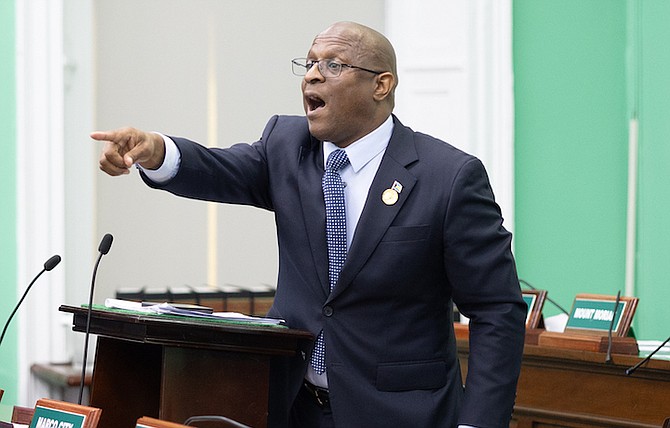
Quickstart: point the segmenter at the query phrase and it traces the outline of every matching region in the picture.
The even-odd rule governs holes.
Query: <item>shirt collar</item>
[[[385,122],[377,128],[365,136],[344,148],[353,170],[357,173],[361,169],[375,157],[386,149],[390,140],[394,126],[392,116],[389,116]],[[323,141],[324,162],[324,166],[329,154],[340,147],[328,141]]]

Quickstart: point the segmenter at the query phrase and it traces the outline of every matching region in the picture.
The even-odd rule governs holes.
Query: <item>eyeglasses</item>
[[[380,71],[376,71],[353,65],[342,63],[340,63],[330,59],[318,60],[309,60],[305,58],[296,58],[291,61],[293,74],[299,76],[303,76],[316,64],[322,76],[327,77],[337,77],[341,74],[343,67],[362,70],[377,75],[384,73]]]

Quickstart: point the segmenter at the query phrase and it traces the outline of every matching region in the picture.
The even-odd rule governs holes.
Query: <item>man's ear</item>
[[[392,73],[388,72],[380,73],[376,78],[376,86],[374,94],[375,101],[381,101],[389,97],[393,90],[396,82],[395,77]]]

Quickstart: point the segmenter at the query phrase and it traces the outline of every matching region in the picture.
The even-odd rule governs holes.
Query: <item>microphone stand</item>
[[[547,295],[546,299],[558,308],[564,314],[570,316],[569,312],[549,297]],[[528,282],[522,279],[519,279],[519,282],[525,285],[529,288],[533,290],[537,290],[537,288],[532,285]]]
[[[12,312],[7,321],[0,336],[0,345],[4,338],[11,321],[14,316],[30,290],[37,280],[43,273],[47,271],[51,271],[54,267],[60,263],[61,259],[60,255],[54,255],[48,260],[44,263],[44,267],[34,278],[30,283],[19,301]]]
[[[612,362],[612,354],[611,356],[612,348],[612,337],[614,324],[620,300],[620,290],[618,290],[615,301],[612,319],[608,331],[608,344],[605,363],[609,363],[608,364]]]
[[[633,366],[625,370],[625,374],[627,375],[631,375],[633,373],[640,367],[647,362],[659,351],[670,341],[670,337],[668,337],[662,344],[652,351],[649,355],[639,362]]]
[[[99,255],[96,261],[93,272],[89,297],[85,335],[85,340],[83,354],[82,368],[78,400],[78,404],[81,405],[82,401],[85,378],[90,330],[91,319],[95,281],[97,274],[98,267],[102,258],[102,256],[108,253],[112,243],[113,238],[111,234],[106,234],[103,238],[99,246]]]

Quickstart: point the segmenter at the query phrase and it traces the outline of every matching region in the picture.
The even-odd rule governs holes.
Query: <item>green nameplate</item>
[[[38,406],[37,405],[29,428],[84,428],[85,416],[80,414]]]
[[[566,329],[590,330],[597,331],[608,332],[612,323],[614,317],[613,331],[618,331],[625,310],[628,302],[624,301],[619,301],[615,317],[614,312],[615,301],[609,300],[603,300],[583,298],[576,298],[567,324]]]
[[[538,297],[534,294],[528,294],[524,293],[522,296],[524,300],[528,307],[527,311],[527,315],[529,315],[533,308]]]

